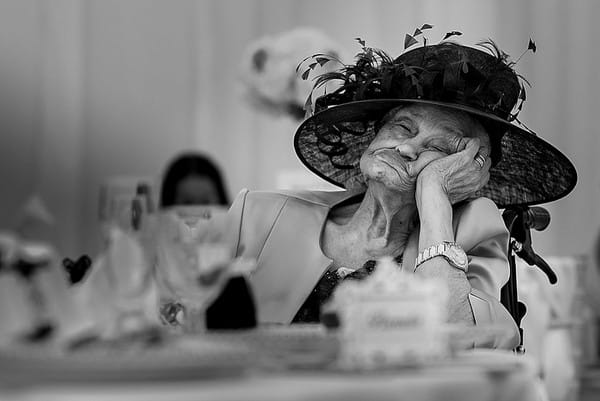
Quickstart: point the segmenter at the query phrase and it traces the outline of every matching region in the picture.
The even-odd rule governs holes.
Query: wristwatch
[[[468,269],[468,259],[467,255],[460,245],[454,242],[444,241],[442,243],[428,247],[418,254],[416,259],[414,272],[423,263],[435,257],[442,256],[447,260],[449,264],[456,268],[465,272],[466,273]]]

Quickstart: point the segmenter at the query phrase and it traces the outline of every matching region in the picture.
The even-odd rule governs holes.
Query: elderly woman
[[[316,100],[316,112],[302,123],[295,134],[295,149],[301,161],[315,174],[345,189],[339,192],[304,192],[286,193],[241,191],[230,210],[239,225],[238,254],[258,258],[258,268],[251,278],[260,322],[285,323],[314,321],[319,319],[319,308],[340,280],[367,275],[372,271],[376,260],[384,256],[393,256],[403,269],[418,275],[443,278],[448,284],[451,294],[447,305],[451,321],[472,324],[493,324],[506,327],[507,334],[499,335],[490,343],[477,345],[511,348],[518,344],[518,332],[514,321],[499,301],[501,288],[508,280],[507,243],[509,238],[498,207],[533,204],[558,199],[571,191],[575,181],[575,170],[569,161],[557,150],[532,133],[512,124],[514,109],[520,110],[519,101],[524,98],[522,85],[503,53],[490,45],[479,49],[446,42],[407,51],[394,60],[380,51],[364,47],[355,65],[346,65],[336,74],[330,74],[321,80],[338,79],[344,83],[337,91]]]

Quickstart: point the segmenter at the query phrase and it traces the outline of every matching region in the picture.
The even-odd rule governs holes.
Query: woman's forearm
[[[452,206],[442,190],[433,185],[419,187],[418,207],[420,223],[419,240],[419,252],[431,246],[446,241],[455,242],[452,226]],[[445,257],[436,257],[422,263],[416,270],[417,275],[442,278],[448,285],[449,289],[448,310],[450,322],[461,322],[473,324],[474,320],[472,310],[468,298],[471,288],[465,273],[449,264]]]

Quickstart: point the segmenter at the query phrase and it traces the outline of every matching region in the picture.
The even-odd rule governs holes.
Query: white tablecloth
[[[519,356],[499,351],[472,351],[456,361],[419,368],[373,372],[307,371],[268,372],[262,371],[250,371],[240,377],[176,382],[168,381],[134,383],[56,384],[34,385],[17,388],[1,388],[0,400],[5,401],[53,401],[91,401],[216,400],[220,401],[319,400],[341,400],[345,401],[360,400],[404,400],[485,401],[489,400],[524,401],[545,401],[546,397],[532,360],[525,356]]]

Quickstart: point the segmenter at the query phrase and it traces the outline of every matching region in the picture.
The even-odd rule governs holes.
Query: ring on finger
[[[485,156],[481,155],[482,154],[477,154],[477,155],[474,159],[474,160],[478,165],[480,169],[483,168],[484,165],[486,160]]]

